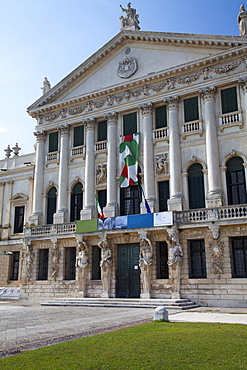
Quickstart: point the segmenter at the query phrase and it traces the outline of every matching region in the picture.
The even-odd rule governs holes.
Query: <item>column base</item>
[[[82,210],[81,209],[80,216],[80,220],[88,220],[92,219],[97,218],[96,210],[93,208],[86,208]]]
[[[168,211],[182,211],[183,209],[183,196],[181,195],[182,196],[178,196],[168,199],[167,203],[168,207]]]
[[[173,292],[172,295],[172,297],[170,298],[175,299],[180,299],[180,293],[178,292]]]
[[[102,292],[101,297],[102,298],[110,298],[109,292]]]
[[[53,219],[53,223],[56,224],[60,224],[67,223],[68,221],[68,211],[66,210],[62,210],[64,211],[58,211],[58,212],[54,214]]]
[[[221,207],[223,206],[223,196],[222,192],[216,192],[214,193],[209,193],[206,197],[206,208],[210,208]]]
[[[151,213],[154,213],[155,211],[155,200],[147,200],[149,208],[150,208]],[[140,205],[140,212],[141,214],[145,214],[148,213],[146,207],[145,202],[142,202]]]
[[[43,223],[43,214],[41,211],[40,213],[36,213],[30,216],[28,222],[29,226],[35,226],[42,225]]]
[[[116,217],[117,215],[117,204],[108,204],[110,205],[106,205],[103,209],[103,211],[105,218],[112,217]]]
[[[148,292],[144,293],[141,293],[140,296],[141,299],[150,299],[150,293]]]

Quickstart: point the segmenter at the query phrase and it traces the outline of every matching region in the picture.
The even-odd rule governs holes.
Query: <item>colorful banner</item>
[[[122,141],[119,148],[119,155],[121,172],[120,173],[120,187],[124,188],[129,186],[138,184],[138,163],[139,141],[139,133],[123,136]]]

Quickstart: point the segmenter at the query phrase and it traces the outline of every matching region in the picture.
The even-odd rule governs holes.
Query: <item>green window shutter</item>
[[[162,107],[157,107],[155,110],[155,128],[157,129],[165,127],[167,127],[167,111],[166,106],[160,106]]]
[[[237,87],[233,87],[227,89],[221,90],[221,96],[222,110],[222,114],[238,111],[237,93],[236,88]]]
[[[202,166],[198,163],[191,165],[188,171],[188,175],[189,197],[189,203],[190,209],[206,208],[205,207],[205,201],[204,182],[202,170]]]
[[[194,120],[199,120],[198,100],[198,97],[192,97],[194,98],[185,99],[184,102],[184,112],[185,122],[196,121]]]
[[[206,266],[206,262],[205,245],[204,240],[191,240],[189,242],[190,271],[190,278],[206,278],[207,276]]]
[[[161,181],[163,182],[158,182],[158,186],[159,204],[159,210],[160,212],[167,211],[167,201],[169,198],[169,181]]]
[[[107,190],[105,189],[103,190],[99,190],[98,193],[98,198],[99,204],[101,208],[102,210],[104,206],[105,208],[107,201]]]
[[[49,153],[52,152],[58,151],[58,131],[54,132],[49,134]]]
[[[103,141],[107,140],[107,121],[102,121],[98,123],[98,131],[97,140],[99,141]]]
[[[47,224],[53,224],[53,215],[56,211],[56,189],[57,188],[53,187],[49,190],[48,195],[47,213]]]
[[[22,207],[15,207],[14,227],[14,233],[21,233],[23,232],[24,218],[24,206],[20,206]]]
[[[84,145],[84,125],[80,125],[82,126],[78,126],[74,127],[74,145],[72,146],[76,147],[79,146]]]
[[[123,116],[123,134],[124,136],[132,134],[135,134],[137,131],[137,113],[135,112],[133,113],[127,114]]]

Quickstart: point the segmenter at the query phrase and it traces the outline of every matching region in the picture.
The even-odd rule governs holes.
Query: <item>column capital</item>
[[[68,136],[69,134],[69,126],[66,124],[62,125],[61,125],[56,128],[60,131],[60,135],[63,136]]]
[[[167,104],[168,110],[173,109],[179,110],[178,109],[180,98],[177,94],[176,96],[171,96],[163,100]]]
[[[109,112],[104,114],[104,116],[107,120],[107,124],[110,125],[115,125],[117,122],[118,116],[117,112],[113,111],[114,112]]]
[[[95,127],[96,120],[95,117],[92,117],[87,119],[81,122],[84,124],[85,124],[86,128],[86,131],[94,131]]]
[[[247,76],[246,76],[243,78],[238,80],[238,82],[241,87],[246,94],[247,90]]]
[[[204,89],[199,90],[199,92],[201,95],[204,101],[210,100],[214,100],[215,95],[217,92],[217,88],[214,86],[210,87],[207,87]]]
[[[140,109],[143,116],[150,115],[152,114],[153,110],[153,103],[151,102],[147,103],[146,103],[142,105],[139,105],[139,109]]]
[[[37,142],[41,142],[43,141],[44,143],[46,136],[46,132],[44,131],[36,131],[35,133],[34,131],[34,135],[36,138]]]

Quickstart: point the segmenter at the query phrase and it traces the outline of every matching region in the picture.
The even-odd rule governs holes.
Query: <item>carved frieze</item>
[[[159,155],[158,156],[157,154],[155,159],[156,163],[155,168],[156,166],[156,172],[158,175],[163,174],[168,174],[168,153],[163,153]]]
[[[220,279],[221,276],[224,272],[223,268],[224,266],[224,243],[223,243],[219,241],[215,241],[209,244],[209,245],[213,262],[212,263],[214,274]]]

